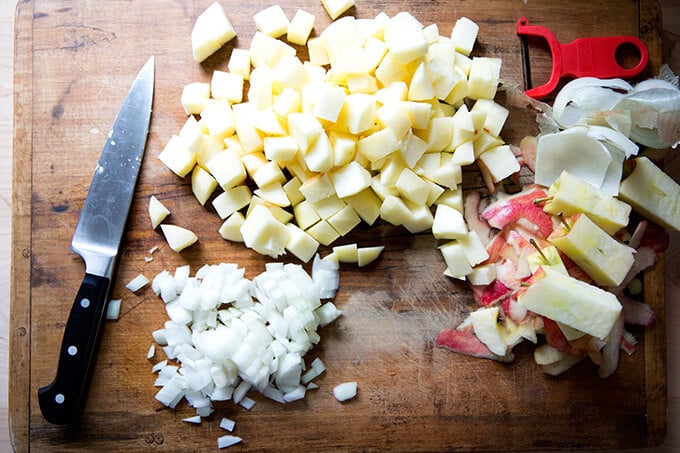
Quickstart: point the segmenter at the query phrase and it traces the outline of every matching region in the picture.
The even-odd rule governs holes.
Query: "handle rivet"
[[[65,400],[65,396],[62,394],[60,393],[55,396],[55,402],[58,404],[63,404]]]
[[[83,298],[80,303],[81,307],[84,308],[88,308],[90,304],[90,300],[87,298]]]
[[[67,351],[70,356],[74,356],[77,354],[78,350],[79,349],[75,346],[72,345],[68,347]]]

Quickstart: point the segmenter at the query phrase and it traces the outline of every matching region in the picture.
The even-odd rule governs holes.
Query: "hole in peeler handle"
[[[642,55],[639,48],[632,43],[624,42],[617,47],[615,53],[615,59],[621,68],[629,71],[639,65],[642,59]]]

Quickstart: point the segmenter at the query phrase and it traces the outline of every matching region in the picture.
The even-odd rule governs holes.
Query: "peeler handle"
[[[549,81],[541,86],[532,88],[527,84],[526,94],[537,99],[546,97],[557,88],[560,79],[565,76],[576,77],[587,77],[610,78],[616,77],[631,78],[638,74],[646,67],[649,57],[645,43],[636,37],[630,36],[620,36],[585,38],[579,38],[568,44],[561,44],[549,29],[543,26],[530,25],[528,18],[522,17],[516,22],[516,33],[522,38],[526,36],[533,36],[542,38],[547,41],[552,56],[552,68]],[[616,58],[617,49],[625,45],[632,45],[637,49],[640,55],[640,61],[632,68],[626,68],[620,65]],[[528,52],[524,52],[525,73],[529,72]]]

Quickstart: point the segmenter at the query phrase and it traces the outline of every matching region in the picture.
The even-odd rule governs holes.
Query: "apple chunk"
[[[544,275],[531,284],[526,290],[518,295],[518,303],[533,312],[601,339],[607,336],[616,322],[623,308],[614,294],[580,280],[551,269],[543,269]]]
[[[170,215],[170,211],[154,196],[151,196],[149,202],[148,210],[149,214],[152,224],[153,229],[157,228],[166,217]]]
[[[170,248],[176,252],[180,252],[184,249],[197,242],[198,238],[193,232],[185,228],[174,225],[162,224],[161,227],[163,233]]]
[[[212,54],[225,44],[236,36],[235,30],[229,20],[226,13],[223,8],[218,2],[214,2],[202,13],[197,18],[191,33],[192,53],[195,61],[201,62]]]

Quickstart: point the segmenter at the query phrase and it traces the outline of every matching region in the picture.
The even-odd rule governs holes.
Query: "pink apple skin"
[[[518,304],[517,301],[516,294],[513,294],[503,299],[502,304],[502,308],[504,313],[513,321],[518,324],[524,321],[527,317],[529,313],[527,309]]]
[[[487,307],[499,302],[513,291],[504,285],[500,280],[493,280],[495,281],[485,286],[472,286],[474,298],[482,306]]]
[[[464,217],[470,231],[475,231],[481,239],[483,244],[487,246],[491,240],[491,230],[489,226],[485,221],[481,220],[479,215],[480,211],[480,205],[481,195],[479,191],[473,190],[468,193],[465,197],[464,204]]]
[[[549,318],[543,317],[544,327],[544,333],[547,343],[556,349],[567,354],[578,357],[583,355],[583,349],[574,347],[567,339],[557,323]]]
[[[625,318],[625,313],[622,313],[606,339],[606,343],[602,349],[603,362],[600,366],[598,373],[601,378],[606,378],[616,371],[618,367],[621,347],[621,342],[624,328]]]
[[[463,331],[459,331],[455,329],[448,328],[442,330],[437,336],[435,340],[435,346],[446,348],[458,353],[480,358],[485,358],[498,361],[512,361],[512,357],[502,357],[492,353],[474,334]]]
[[[619,294],[618,299],[622,304],[625,315],[626,324],[633,325],[648,326],[652,324],[655,318],[655,314],[649,305],[635,300]]]
[[[543,211],[541,207],[534,204],[534,199],[546,197],[547,193],[544,189],[535,188],[519,194],[505,200],[492,204],[482,213],[482,217],[494,228],[502,229],[506,226],[516,222],[522,218],[536,226],[536,227],[541,236],[545,238],[551,234],[553,230],[553,223],[551,217]]]

